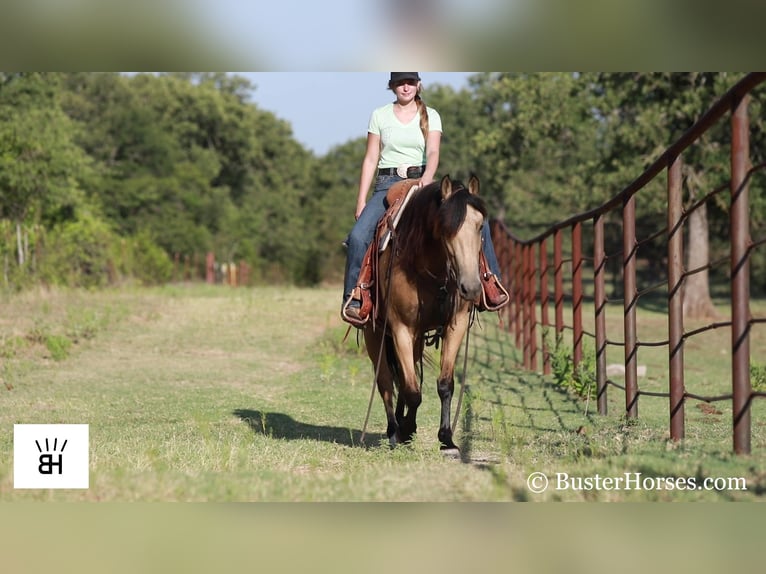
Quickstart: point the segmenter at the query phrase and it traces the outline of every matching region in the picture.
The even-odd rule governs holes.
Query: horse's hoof
[[[447,458],[452,458],[456,459],[460,458],[460,451],[458,447],[453,445],[452,447],[443,445],[440,448],[440,452]]]

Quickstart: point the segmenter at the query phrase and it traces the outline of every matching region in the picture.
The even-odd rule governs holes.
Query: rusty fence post
[[[730,222],[731,260],[732,354],[733,430],[733,447],[736,454],[749,454],[751,450],[751,425],[750,404],[752,392],[749,369],[750,356],[749,343],[749,247],[751,242],[749,228],[749,207],[748,188],[746,179],[749,166],[749,132],[747,107],[749,96],[744,96],[734,102],[731,117],[732,142],[731,157],[731,199]]]
[[[523,358],[525,370],[531,370],[531,362],[532,348],[531,335],[530,288],[530,276],[531,272],[530,265],[530,245],[524,245],[522,249],[523,265],[522,279],[523,287],[523,294],[522,298],[523,310]]]
[[[215,269],[214,271],[215,263],[215,257],[213,252],[208,252],[206,256],[206,284],[213,284],[215,281]]]
[[[538,274],[535,255],[535,247],[533,243],[528,246],[528,294],[529,320],[530,356],[530,369],[537,372],[537,353],[538,349],[537,336],[537,315],[536,311],[537,301],[537,283],[535,279]]]
[[[509,293],[509,302],[506,313],[507,320],[506,331],[511,332],[515,315],[515,279],[513,271],[514,258],[513,251],[513,243],[510,237],[506,236],[503,249],[505,261],[505,271],[507,279],[507,285]]]
[[[594,299],[595,321],[596,356],[597,407],[599,414],[606,415],[608,410],[607,401],[606,367],[607,363],[606,356],[607,339],[606,332],[606,309],[607,301],[605,285],[605,270],[606,264],[604,230],[604,213],[596,215],[594,222]]]
[[[491,235],[500,269],[500,279],[509,291],[509,303],[501,312],[500,317],[501,323],[505,329],[510,329],[511,313],[510,315],[513,302],[513,287],[511,277],[508,253],[508,246],[510,239],[503,231],[497,220],[493,220],[491,227]],[[504,314],[507,318],[507,324],[502,318]]]
[[[576,370],[582,361],[583,351],[583,333],[582,310],[583,299],[582,270],[584,262],[582,254],[582,224],[578,221],[572,227],[572,290],[573,338],[573,363]]]
[[[682,440],[685,435],[684,392],[684,364],[683,341],[684,326],[683,319],[683,285],[684,277],[683,254],[683,217],[682,194],[682,162],[680,157],[675,157],[668,167],[667,184],[668,209],[667,213],[668,235],[668,318],[669,340],[668,350],[669,356],[669,387],[670,435],[672,440]]]
[[[624,343],[625,385],[626,415],[631,418],[638,417],[637,352],[636,315],[636,307],[638,300],[636,280],[636,263],[637,249],[635,223],[635,196],[632,196],[623,202],[623,277],[624,299]]]
[[[507,317],[507,326],[506,328],[509,333],[515,328],[514,322],[516,310],[515,289],[516,291],[516,279],[514,271],[515,260],[514,253],[514,245],[513,241],[510,237],[506,237],[504,253],[507,263],[507,267],[508,287],[510,299],[508,306]]]
[[[544,237],[539,244],[539,255],[540,277],[539,281],[540,287],[540,300],[542,335],[542,351],[543,373],[545,375],[551,374],[550,341],[550,327],[548,306],[549,302],[548,275],[548,269],[546,239]]]
[[[563,306],[564,302],[563,279],[563,258],[562,233],[560,229],[557,229],[554,234],[554,296],[555,318],[555,344],[557,345],[563,334],[564,326],[564,321]]]
[[[249,286],[250,278],[250,267],[245,260],[240,260],[240,285],[245,287]]]
[[[514,242],[513,250],[514,258],[514,281],[515,285],[514,294],[515,301],[514,316],[514,320],[515,344],[518,349],[522,348],[522,322],[523,300],[523,248],[520,243]]]

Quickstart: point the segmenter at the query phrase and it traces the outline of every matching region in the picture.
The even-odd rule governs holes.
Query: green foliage
[[[121,239],[114,259],[119,262],[118,267],[120,273],[125,277],[134,277],[144,285],[162,285],[171,279],[173,271],[173,262],[165,251],[156,244],[150,232],[143,230],[128,239]]]
[[[50,327],[38,321],[35,325],[24,337],[30,346],[42,346],[47,350],[51,358],[56,361],[60,361],[67,358],[71,349],[73,341],[65,334],[51,332]]]
[[[0,244],[5,288],[21,289],[37,282],[95,286],[130,277],[148,285],[166,281],[173,256],[202,258],[210,250],[219,260],[248,262],[254,281],[313,285],[342,279],[346,254],[342,244],[352,226],[360,163],[365,151],[364,125],[359,125],[359,135],[318,159],[295,140],[289,123],[251,103],[249,93],[256,88],[243,78],[221,73],[120,74],[112,73],[0,73]],[[675,138],[685,131],[741,74],[717,73],[477,73],[467,89],[459,90],[427,84],[423,99],[441,112],[444,125],[439,173],[463,179],[476,172],[492,216],[502,219],[520,237],[529,237],[551,224],[610,199],[634,179]],[[727,125],[722,125],[684,154],[685,189],[690,198],[725,182],[728,176]],[[656,231],[655,222],[667,203],[663,181],[646,189],[637,205],[639,237]],[[708,209],[712,253],[728,242],[726,193]],[[754,165],[763,160],[766,138],[759,96],[751,102],[751,153]],[[751,181],[751,212],[755,227],[766,221],[763,181],[756,174]],[[766,283],[766,261],[761,250],[752,250],[753,290]],[[606,231],[608,244],[620,243],[618,230],[609,224]],[[87,252],[69,262],[80,237]],[[660,259],[660,254],[642,252],[641,257]]]
[[[45,339],[45,345],[54,360],[59,361],[66,359],[69,355],[70,350],[73,342],[65,335],[47,335]]]
[[[55,74],[24,73],[11,75],[0,79],[0,206],[3,216],[20,223],[34,210],[42,213],[68,205],[75,205],[83,199],[77,182],[89,169],[89,159],[74,142],[78,128],[64,113],[60,106],[60,77]]]
[[[545,332],[544,337],[547,348],[553,348],[551,355],[551,366],[554,379],[557,385],[570,390],[585,398],[590,398],[596,389],[596,368],[595,353],[592,348],[583,348],[583,357],[575,369],[572,353],[572,349],[565,345],[561,336],[557,336],[555,345],[550,346],[550,332]]]
[[[766,364],[751,363],[750,368],[750,376],[752,389],[756,391],[766,391]]]
[[[65,223],[53,229],[49,235],[46,244],[48,245],[43,276],[49,283],[54,284],[88,288],[105,286],[112,280],[114,271],[110,254],[116,241],[116,237],[105,222],[90,215],[85,215],[80,219]]]

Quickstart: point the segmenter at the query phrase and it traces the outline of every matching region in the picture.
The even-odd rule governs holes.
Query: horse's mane
[[[397,243],[403,268],[413,268],[417,254],[430,248],[438,247],[442,238],[448,239],[455,235],[464,221],[469,206],[474,207],[486,218],[487,211],[484,201],[477,195],[471,194],[461,181],[451,180],[453,192],[446,201],[442,201],[441,182],[436,181],[415,191],[402,215],[397,228]]]

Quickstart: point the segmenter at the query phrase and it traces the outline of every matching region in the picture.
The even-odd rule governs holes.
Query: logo
[[[14,489],[58,489],[63,488],[76,489],[89,487],[89,424],[15,424],[14,429]]]
[[[53,438],[53,444],[52,455],[49,450],[48,441],[48,437],[45,440],[45,453],[39,456],[40,464],[38,468],[40,474],[52,474],[54,465],[58,467],[58,473],[60,476],[63,472],[63,452],[67,442],[65,438],[61,446],[61,454],[58,455],[58,462],[53,462],[53,454],[55,454],[57,448],[58,438]],[[38,450],[43,453],[39,442],[35,440]]]

